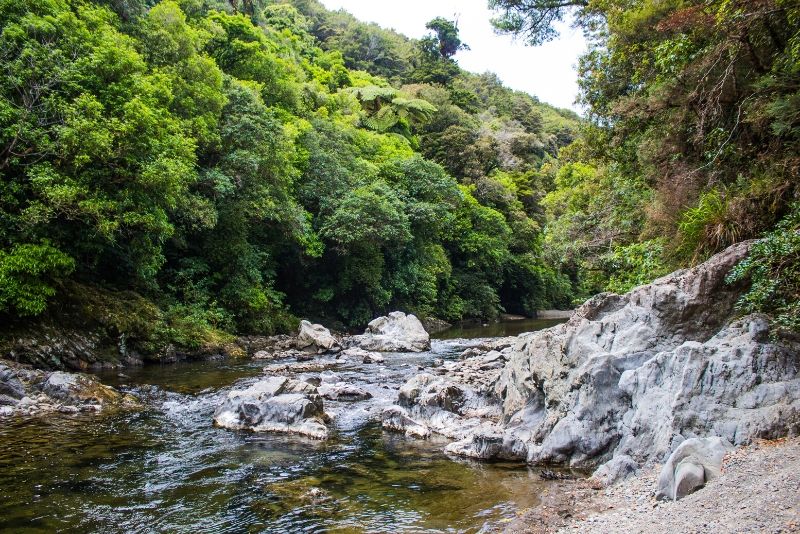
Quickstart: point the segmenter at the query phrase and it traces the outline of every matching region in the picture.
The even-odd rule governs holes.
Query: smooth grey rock
[[[282,377],[272,377],[255,383],[247,389],[231,391],[225,400],[216,410],[214,416],[214,423],[221,427],[233,429],[246,429],[258,432],[272,432],[295,433],[318,439],[325,439],[328,435],[328,429],[324,423],[327,418],[324,413],[322,399],[313,385],[306,382]]]
[[[339,343],[329,330],[323,326],[318,324],[313,324],[306,320],[302,320],[297,338],[297,348],[308,351],[323,353],[338,347]]]
[[[445,364],[448,378],[460,373],[459,382],[467,382],[476,391],[488,391],[493,402],[501,404],[502,446],[488,448],[483,435],[464,435],[455,449],[465,456],[517,458],[533,463],[562,463],[581,468],[594,468],[619,456],[628,456],[639,466],[665,457],[678,439],[717,435],[737,444],[747,443],[757,437],[776,437],[800,432],[800,380],[797,357],[800,345],[789,341],[771,341],[766,317],[755,315],[736,318],[734,304],[744,288],[727,284],[725,278],[733,266],[746,256],[752,241],[733,246],[696,267],[674,273],[622,295],[607,293],[595,296],[576,310],[568,322],[548,329],[519,336],[502,369],[485,369],[485,376],[496,376],[485,389],[470,369],[480,357]]]
[[[413,437],[424,439],[429,437],[431,433],[430,429],[423,423],[412,418],[404,408],[396,406],[391,406],[383,410],[381,416],[383,429],[398,431]]]
[[[591,479],[599,483],[603,486],[608,486],[634,475],[638,472],[639,467],[631,457],[625,454],[616,456],[602,465],[592,474]]]
[[[364,334],[359,336],[352,336],[347,342],[368,351],[387,352],[420,352],[430,349],[430,338],[417,317],[411,314],[395,311],[386,316],[377,318],[370,322]]]
[[[661,471],[658,481],[656,497],[661,500],[676,500],[681,498],[701,487],[708,481],[720,475],[724,456],[733,448],[728,441],[719,437],[693,438],[683,441],[670,456]]]

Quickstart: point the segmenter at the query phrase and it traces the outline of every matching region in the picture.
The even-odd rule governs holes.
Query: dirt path
[[[604,490],[593,490],[586,481],[561,483],[543,498],[542,505],[525,513],[507,528],[506,533],[644,533],[648,534],[701,533],[779,533],[800,532],[800,437],[782,440],[766,441],[738,449],[724,458],[722,477],[712,481],[699,491],[676,502],[655,501],[654,492],[659,469],[646,470],[640,476]]]

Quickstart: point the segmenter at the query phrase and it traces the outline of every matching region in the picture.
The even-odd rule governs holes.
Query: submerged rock
[[[364,334],[348,338],[347,343],[352,346],[356,346],[368,351],[387,352],[421,352],[430,349],[430,337],[416,316],[397,311],[386,316],[380,317],[370,322]]]
[[[247,389],[231,391],[223,403],[215,410],[214,423],[218,426],[231,429],[245,429],[257,432],[273,432],[294,433],[317,439],[325,439],[328,435],[328,429],[325,423],[328,419],[323,410],[323,401],[316,388],[307,382],[283,377],[272,377],[255,383]]]
[[[100,384],[96,378],[86,375],[56,371],[50,374],[42,386],[42,391],[51,398],[72,403],[91,402],[97,404],[103,404],[115,402],[121,398],[121,394],[113,388]]]
[[[331,350],[339,346],[338,340],[332,335],[328,329],[321,325],[317,324],[313,324],[306,320],[302,320],[296,342],[297,348],[309,352],[323,353]]]

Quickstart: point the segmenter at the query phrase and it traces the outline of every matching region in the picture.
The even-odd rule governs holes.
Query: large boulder
[[[328,437],[327,418],[323,410],[323,402],[315,387],[307,382],[295,380],[284,377],[273,377],[260,381],[245,389],[230,391],[223,403],[215,410],[214,423],[222,428],[251,430],[257,432],[271,432],[294,433],[317,439],[324,439]]]
[[[331,350],[339,346],[337,339],[332,335],[328,329],[321,325],[317,324],[313,324],[306,320],[302,320],[296,342],[297,348],[309,352],[323,353]]]
[[[657,498],[663,500],[677,500],[702,487],[706,482],[719,476],[721,472],[723,457],[733,448],[727,440],[717,437],[708,438],[692,438],[681,443],[671,455],[663,467],[658,480]]]
[[[596,296],[577,309],[568,322],[546,330],[521,335],[492,386],[492,394],[502,407],[500,446],[495,431],[475,430],[447,450],[479,458],[515,458],[534,463],[561,463],[580,468],[595,468],[618,457],[626,456],[625,470],[664,459],[680,442],[690,438],[717,435],[739,445],[760,437],[775,437],[800,432],[800,377],[798,373],[798,343],[770,339],[768,320],[759,314],[736,318],[734,305],[743,288],[729,285],[724,281],[731,268],[747,255],[751,242],[735,245],[692,269],[679,271],[622,295],[606,293]],[[610,465],[604,478],[612,478],[620,466]]]
[[[387,352],[421,352],[430,349],[430,337],[417,317],[411,314],[395,311],[386,316],[379,317],[370,322],[364,334],[359,336],[354,336],[349,339],[349,344],[356,346],[368,351]]]

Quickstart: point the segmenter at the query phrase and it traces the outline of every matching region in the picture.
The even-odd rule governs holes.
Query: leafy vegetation
[[[543,170],[577,134],[578,117],[503,87],[495,76],[461,72],[452,56],[464,48],[454,22],[439,17],[428,24],[430,35],[419,42],[359,21],[342,12],[329,12],[314,0],[227,2],[212,0],[148,1],[0,0],[0,53],[4,69],[0,79],[0,314],[7,325],[25,326],[33,321],[84,316],[140,352],[155,353],[169,343],[189,348],[230,341],[230,333],[272,333],[295,327],[298,316],[308,316],[345,327],[358,326],[394,308],[453,320],[468,317],[492,318],[502,311],[526,313],[570,301],[569,283],[542,260]]]
[[[589,121],[505,87],[495,75],[462,72],[454,58],[464,48],[455,22],[440,17],[428,22],[429,35],[417,41],[325,8],[317,1],[130,0],[0,0],[0,175],[0,316],[13,328],[82,315],[147,354],[169,344],[192,348],[228,343],[232,333],[274,333],[295,327],[299,315],[354,328],[394,308],[450,320],[495,317],[501,312],[532,314],[542,307],[563,306],[602,290],[625,291],[678,267],[692,264],[741,239],[768,235],[731,278],[752,280],[752,289],[739,304],[743,311],[768,311],[783,330],[797,328],[797,205],[800,139],[800,10],[789,0],[657,0],[492,1],[498,30],[519,34],[534,45],[555,37],[554,22],[571,19],[589,35],[591,46],[580,62],[581,102],[587,106]]]
[[[795,204],[789,215],[779,223],[777,227],[754,245],[748,258],[741,262],[728,276],[729,283],[737,282],[747,279],[751,282],[750,290],[743,295],[736,305],[744,313],[760,312],[771,313],[777,333],[800,333],[800,205]]]
[[[491,0],[490,5],[496,9],[495,27],[537,45],[556,36],[555,21],[571,21],[586,33],[591,47],[579,62],[580,101],[587,107],[589,119],[576,142],[565,149],[549,171],[555,185],[542,202],[548,213],[544,254],[570,276],[579,297],[601,290],[622,291],[672,269],[696,263],[738,241],[769,234],[734,278],[752,275],[754,288],[741,304],[743,310],[773,309],[779,324],[791,324],[791,308],[798,300],[790,279],[798,261],[790,246],[797,236],[790,222],[791,207],[800,193],[800,6],[789,0],[570,0],[562,2],[543,0]]]

